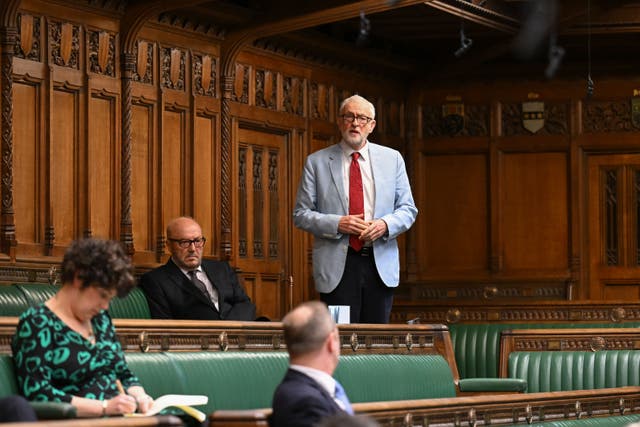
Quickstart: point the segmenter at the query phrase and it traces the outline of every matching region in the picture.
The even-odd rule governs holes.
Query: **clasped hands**
[[[382,219],[378,219],[367,221],[364,220],[364,214],[357,215],[347,215],[341,217],[338,226],[338,231],[343,234],[349,234],[358,235],[359,239],[365,242],[372,242],[383,236],[387,233],[388,229],[386,222]]]

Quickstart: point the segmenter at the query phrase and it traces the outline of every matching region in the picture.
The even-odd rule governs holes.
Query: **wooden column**
[[[120,233],[120,240],[124,246],[129,255],[133,255],[134,251],[131,210],[131,159],[132,137],[131,133],[132,121],[132,77],[134,73],[136,64],[136,56],[131,52],[122,52],[122,93],[121,97],[122,121],[121,127],[122,131],[121,146],[121,210]]]
[[[17,243],[15,235],[13,192],[13,147],[12,118],[13,108],[12,95],[13,51],[17,33],[16,27],[4,26],[0,30],[0,43],[2,47],[2,54],[0,60],[1,66],[2,92],[1,96],[2,122],[2,139],[1,144],[2,168],[1,180],[2,204],[0,215],[0,246],[3,252],[8,254],[12,260],[15,260],[15,250]]]

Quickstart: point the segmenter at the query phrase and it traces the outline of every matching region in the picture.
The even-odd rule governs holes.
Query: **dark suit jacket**
[[[329,394],[312,378],[298,371],[289,369],[274,394],[272,405],[272,414],[269,421],[270,427],[310,427],[318,423],[325,418],[343,411]]]
[[[211,282],[218,292],[219,312],[213,303],[197,288],[170,258],[166,264],[144,274],[140,281],[140,285],[146,296],[149,306],[152,318],[203,320],[255,320],[255,307],[239,283],[237,275],[227,262],[203,260],[201,266]]]

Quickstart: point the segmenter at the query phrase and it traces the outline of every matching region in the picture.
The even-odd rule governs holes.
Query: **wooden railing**
[[[381,426],[401,426],[405,427],[438,425],[443,426],[508,425],[555,420],[566,420],[619,415],[637,413],[640,409],[640,387],[623,387],[608,389],[522,394],[499,395],[499,399],[494,396],[480,396],[352,404],[357,414],[364,414],[377,420]],[[266,426],[271,409],[237,411],[215,411],[210,417],[210,427],[251,427]]]

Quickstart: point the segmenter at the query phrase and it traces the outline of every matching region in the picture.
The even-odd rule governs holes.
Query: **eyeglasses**
[[[203,247],[206,241],[206,237],[200,237],[191,240],[185,239],[176,239],[168,238],[168,240],[177,243],[177,244],[180,248],[185,249],[189,248],[192,243],[194,247],[199,248]]]
[[[365,125],[369,123],[373,118],[362,115],[357,115],[357,116],[351,113],[347,113],[340,116],[343,120],[345,123],[349,123],[350,124],[355,122],[357,126],[358,125]]]

